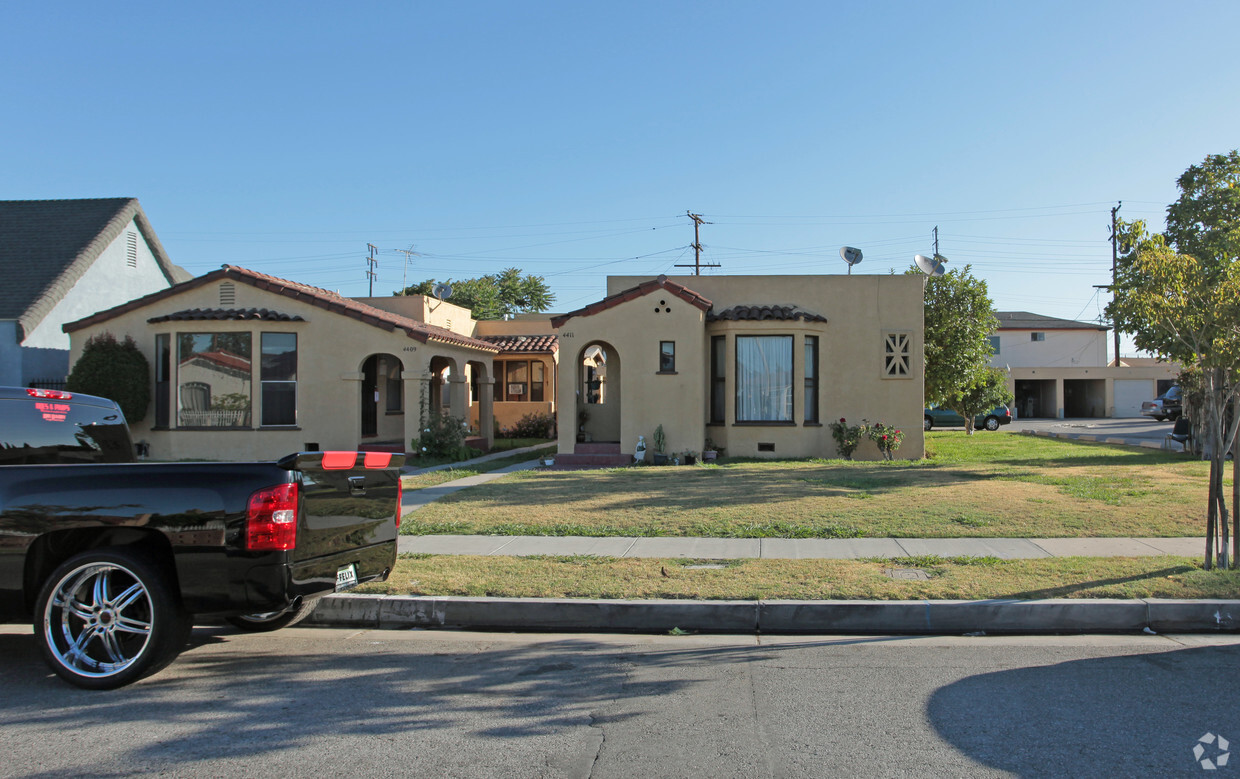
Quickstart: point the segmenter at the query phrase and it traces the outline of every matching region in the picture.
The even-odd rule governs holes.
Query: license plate
[[[357,585],[357,576],[356,565],[351,564],[343,567],[337,570],[336,591],[347,589]]]

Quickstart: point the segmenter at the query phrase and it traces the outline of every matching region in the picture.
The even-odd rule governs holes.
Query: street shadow
[[[1229,689],[1230,671],[1240,659],[1240,646],[1219,646],[1175,650],[1162,653],[1111,656],[974,675],[934,691],[927,704],[927,717],[940,736],[965,755],[989,767],[1018,776],[1148,776],[1201,775],[1203,767],[1194,760],[1193,748],[1206,733],[1240,738],[1240,709]],[[1217,745],[1203,745],[1203,757],[1218,756]]]

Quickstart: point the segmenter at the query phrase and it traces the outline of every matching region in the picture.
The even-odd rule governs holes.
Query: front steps
[[[561,453],[554,455],[555,462],[554,469],[577,469],[623,467],[633,464],[633,455],[621,452],[621,444],[617,442],[598,442],[594,443],[576,443],[572,454]]]

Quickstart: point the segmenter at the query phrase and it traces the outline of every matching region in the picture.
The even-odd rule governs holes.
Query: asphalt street
[[[46,672],[27,627],[0,627],[0,723],[5,753],[0,773],[4,777],[113,776],[158,773],[181,777],[255,776],[568,777],[1089,776],[1201,775],[1200,759],[1218,761],[1240,735],[1240,713],[1230,682],[1240,654],[1240,636],[852,637],[565,635],[296,628],[251,636],[223,628],[199,628],[183,657],[156,676],[118,691],[90,693],[66,686]]]

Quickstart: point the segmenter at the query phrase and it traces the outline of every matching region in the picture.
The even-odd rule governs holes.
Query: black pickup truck
[[[54,672],[71,684],[94,689],[118,688],[168,665],[186,644],[193,621],[226,619],[244,630],[274,630],[302,619],[322,595],[388,577],[396,558],[402,455],[354,452],[303,452],[275,462],[137,463],[124,416],[114,401],[76,393],[0,387],[0,621],[31,621],[43,655]]]

